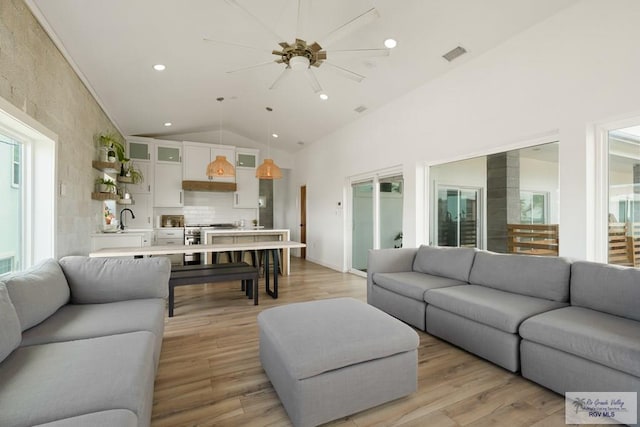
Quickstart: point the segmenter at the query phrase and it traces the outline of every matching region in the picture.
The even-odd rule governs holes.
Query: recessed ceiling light
[[[273,138],[277,138],[280,136],[276,133],[273,133],[272,136]]]
[[[389,38],[384,41],[385,48],[386,47],[390,49],[394,48],[397,46],[397,42],[395,39]]]
[[[157,64],[152,67],[157,71],[162,71],[166,69],[166,66],[163,64]]]
[[[172,124],[171,122],[165,122],[164,125],[165,127],[169,127],[173,125]]]
[[[323,93],[322,92],[319,96],[321,100],[328,100],[328,98],[329,98],[327,94]]]

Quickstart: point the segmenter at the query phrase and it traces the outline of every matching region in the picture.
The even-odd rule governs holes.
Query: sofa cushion
[[[164,321],[165,304],[163,299],[148,299],[144,300],[134,300],[100,304],[82,304],[78,305],[70,304],[63,307],[44,322],[24,332],[22,339],[22,346],[34,345],[91,338],[146,330],[153,333],[158,340],[162,340]]]
[[[571,304],[635,320],[640,320],[640,270],[635,268],[581,261],[573,263],[571,274]]]
[[[580,307],[571,306],[538,315],[526,320],[520,328],[520,335],[525,339],[584,358],[635,376],[640,378],[640,322]]]
[[[571,269],[571,264],[565,258],[527,255],[499,254],[485,251],[477,253],[474,262],[468,281],[473,284],[486,286],[504,291],[562,302],[569,302],[569,285]]]
[[[423,245],[418,249],[413,266],[413,270],[418,272],[455,279],[460,281],[467,282],[469,278],[469,273],[471,269],[477,250],[473,248],[455,247],[436,247]]]
[[[3,279],[5,283],[19,319],[23,331],[36,325],[50,316],[69,301],[70,291],[65,277],[57,261],[49,258],[24,271],[15,273],[7,278]]]
[[[19,319],[12,303],[5,285],[0,282],[0,362],[6,358],[9,354],[19,346],[21,339],[21,329]]]
[[[416,272],[400,272],[398,273],[373,273],[373,281],[376,285],[401,295],[409,297],[420,301],[424,301],[424,293],[428,290],[442,287],[464,285],[468,283],[453,279]]]
[[[168,294],[168,284],[171,268],[171,264],[167,257],[160,257],[137,259],[94,258],[79,256],[69,256],[61,259],[60,264],[68,281],[71,292],[71,301],[77,304],[90,303],[105,303],[135,299],[156,298],[166,298]]]
[[[517,333],[520,324],[526,319],[540,313],[566,306],[566,304],[507,292],[476,285],[461,286],[430,290],[425,293],[425,300],[429,304],[471,320],[487,325],[508,333]]]
[[[92,413],[41,424],[33,427],[85,427],[89,426],[94,427],[138,427],[138,420],[135,414],[128,410],[110,410]]]
[[[154,377],[154,365],[152,359],[152,350],[155,338],[151,332],[136,332],[89,339],[17,348],[0,366],[0,426],[24,427],[36,425],[90,413],[114,409],[128,409],[135,413],[140,420],[150,420]],[[149,422],[139,421],[143,426]]]

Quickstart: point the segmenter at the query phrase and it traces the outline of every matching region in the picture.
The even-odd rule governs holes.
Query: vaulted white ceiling
[[[385,57],[329,56],[328,61],[367,77],[360,83],[345,78],[324,64],[314,71],[329,100],[321,101],[302,74],[294,72],[276,89],[269,89],[285,65],[273,63],[241,72],[226,73],[231,70],[275,60],[272,50],[279,49],[277,37],[237,7],[224,0],[26,0],[37,17],[121,131],[128,135],[160,136],[218,129],[221,112],[223,128],[260,142],[266,142],[269,130],[281,136],[271,142],[272,146],[292,152],[302,147],[299,142],[310,143],[378,107],[470,60],[576,1],[562,0],[303,0],[298,23],[298,0],[236,0],[239,5],[291,44],[296,37],[312,42],[373,7],[378,10],[380,18],[323,47],[328,50],[383,48],[383,41],[392,36],[399,44]],[[469,52],[450,63],[441,56],[457,46],[462,46]],[[166,71],[158,72],[151,67],[159,63],[167,65]],[[360,106],[368,108],[362,114],[353,110]],[[265,109],[266,105],[275,109],[269,116]],[[222,108],[216,97],[225,97]],[[229,43],[253,47],[237,47]]]

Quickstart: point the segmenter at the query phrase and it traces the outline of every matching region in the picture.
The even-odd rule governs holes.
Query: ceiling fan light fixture
[[[282,178],[282,173],[280,168],[274,163],[272,159],[267,158],[256,170],[256,178],[269,180],[280,179]]]
[[[308,69],[310,65],[310,59],[305,56],[293,56],[293,57],[289,59],[289,67],[295,71]]]
[[[235,177],[235,169],[233,165],[226,159],[226,156],[222,156],[218,155],[214,161],[208,164],[207,169],[207,176],[211,178],[216,177]]]

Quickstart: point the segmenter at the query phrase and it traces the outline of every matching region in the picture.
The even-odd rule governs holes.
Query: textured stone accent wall
[[[520,223],[520,171],[519,152],[516,150],[487,156],[487,250],[502,253],[507,253],[507,223]]]
[[[66,197],[57,196],[57,217],[56,256],[88,253],[90,247],[89,234],[96,230],[102,203],[91,200],[90,195],[97,172],[92,169],[91,161],[98,158],[93,138],[96,133],[116,130],[109,119],[22,0],[0,0],[0,96],[58,135],[57,156],[58,190],[61,182],[66,186]]]

